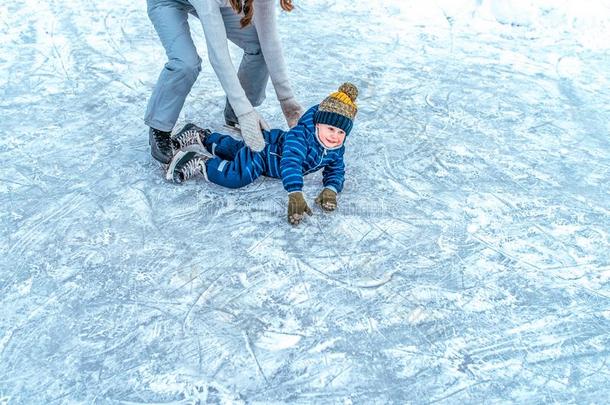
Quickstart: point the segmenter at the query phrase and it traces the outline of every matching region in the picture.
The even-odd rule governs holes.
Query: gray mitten
[[[304,111],[301,105],[292,97],[285,100],[280,101],[282,111],[284,115],[287,122],[289,128],[292,128],[297,125],[299,118],[303,115]]]

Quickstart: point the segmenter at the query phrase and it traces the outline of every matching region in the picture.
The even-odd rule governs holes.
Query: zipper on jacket
[[[317,169],[322,163],[324,159],[328,152],[328,149],[324,147],[323,148],[324,151],[317,165],[313,168],[304,173],[305,174],[311,173]]]

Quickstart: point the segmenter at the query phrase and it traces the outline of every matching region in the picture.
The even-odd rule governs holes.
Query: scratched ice
[[[347,79],[361,88],[356,129],[348,141],[346,185],[337,212],[326,216],[319,209],[300,227],[292,228],[285,222],[286,198],[280,182],[266,178],[244,189],[231,192],[199,181],[177,187],[162,180],[160,167],[151,161],[142,114],[165,57],[146,14],[144,1],[77,2],[24,0],[0,5],[0,160],[0,404],[117,403],[480,403],[511,401],[522,403],[605,403],[610,393],[610,44],[610,4],[592,0],[585,7],[570,1],[390,1],[300,0],[294,13],[280,15],[281,32],[296,94],[303,105],[311,106]],[[201,27],[191,20],[205,65],[177,125],[190,121],[220,129],[223,94],[206,60]],[[261,112],[276,126],[284,125],[271,87]],[[320,187],[320,173],[306,178],[305,193],[311,203]]]

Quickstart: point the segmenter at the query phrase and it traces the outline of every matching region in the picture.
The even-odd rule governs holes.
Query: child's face
[[[345,139],[346,135],[344,131],[336,127],[324,124],[315,124],[318,131],[318,137],[325,147],[330,148],[334,148],[342,145]]]

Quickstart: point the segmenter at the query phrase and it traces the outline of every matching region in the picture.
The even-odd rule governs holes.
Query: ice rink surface
[[[610,394],[610,130],[610,3],[590,0],[583,8],[567,1],[396,1],[298,0],[296,11],[279,15],[281,33],[295,94],[305,107],[317,104],[346,79],[360,86],[359,113],[346,147],[347,181],[336,213],[325,214],[318,210],[296,229],[286,223],[286,195],[279,180],[263,179],[241,190],[225,190],[201,180],[178,186],[163,180],[161,167],[151,160],[143,118],[146,102],[166,58],[141,1],[74,2],[26,0],[0,5],[0,249],[0,404],[160,404],[227,403],[272,404],[533,403],[605,404]],[[177,125],[190,121],[214,129],[222,129],[223,92],[208,63],[200,24],[190,20],[204,65]],[[261,112],[275,127],[286,127],[271,85]],[[321,172],[306,178],[305,193],[311,205],[321,186]]]

